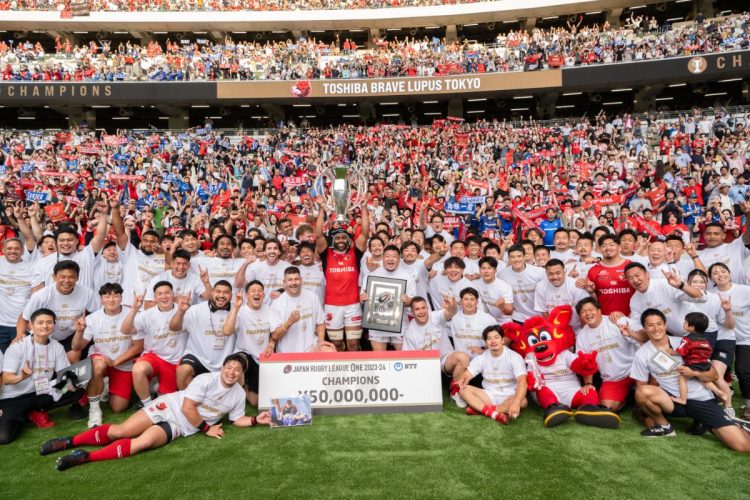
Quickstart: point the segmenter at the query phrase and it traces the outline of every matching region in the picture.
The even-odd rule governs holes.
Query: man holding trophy
[[[333,169],[333,180],[331,190],[336,217],[327,238],[324,233],[324,226],[328,217],[326,203],[321,203],[315,227],[316,241],[316,250],[320,257],[326,282],[324,307],[329,340],[340,350],[359,351],[362,332],[362,311],[359,294],[359,285],[360,262],[365,251],[369,232],[369,215],[365,197],[367,192],[364,172],[358,169],[338,166]],[[351,220],[347,213],[361,205],[362,228],[360,233],[354,240],[345,227]],[[354,178],[358,180],[356,199],[352,202],[350,183]],[[321,179],[331,175],[330,168],[320,174]]]

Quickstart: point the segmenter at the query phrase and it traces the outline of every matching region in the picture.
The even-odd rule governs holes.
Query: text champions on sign
[[[112,84],[69,84],[63,83],[41,84],[28,84],[20,83],[18,84],[10,84],[0,85],[0,97],[48,97],[52,98],[61,97],[108,97],[112,95]]]

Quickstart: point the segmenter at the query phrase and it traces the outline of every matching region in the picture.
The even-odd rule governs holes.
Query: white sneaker
[[[463,399],[458,392],[452,396],[451,397],[459,408],[466,408],[467,404]]]
[[[724,411],[730,418],[735,419],[736,417],[736,413],[734,408],[732,407],[726,407]]]
[[[102,421],[103,417],[101,408],[98,406],[91,406],[89,410],[89,416],[87,424],[88,428],[92,428],[97,426],[102,425]]]

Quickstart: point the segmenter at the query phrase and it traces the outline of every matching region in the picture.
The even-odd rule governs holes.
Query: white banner
[[[388,352],[317,353],[275,354],[260,362],[259,408],[268,409],[271,405],[271,399],[307,395],[316,414],[438,411],[442,411],[443,396],[441,386],[439,351],[386,351]]]

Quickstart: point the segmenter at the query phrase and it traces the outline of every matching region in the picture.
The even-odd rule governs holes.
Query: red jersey
[[[326,282],[325,297],[325,305],[346,306],[359,303],[359,284],[360,264],[363,253],[353,245],[345,254],[337,252],[330,248],[320,254]]]
[[[602,314],[607,315],[618,310],[628,316],[630,315],[630,300],[635,291],[629,284],[625,278],[624,273],[624,267],[631,262],[627,258],[624,262],[614,267],[606,266],[601,263],[594,265],[589,271],[587,275],[588,279],[594,283],[596,297],[601,306]]]

